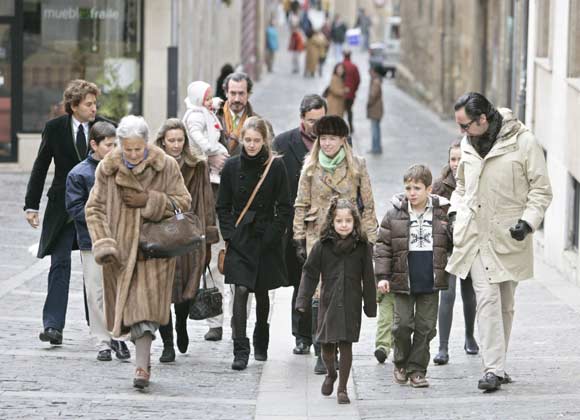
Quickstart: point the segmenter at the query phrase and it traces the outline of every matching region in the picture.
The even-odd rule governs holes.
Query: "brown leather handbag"
[[[144,222],[141,227],[139,241],[139,247],[142,253],[145,258],[168,258],[175,257],[187,254],[198,248],[205,246],[205,233],[202,228],[199,218],[194,214],[190,212],[183,213],[178,209],[173,201],[169,200],[174,210],[174,215],[159,222]]]
[[[246,205],[240,214],[236,222],[235,227],[237,227],[249,209],[253,201],[268,173],[274,159],[272,156],[269,161],[261,177],[255,187]],[[225,261],[225,257],[227,249],[227,243],[226,246],[219,251],[217,264],[218,270],[221,274],[224,274]]]

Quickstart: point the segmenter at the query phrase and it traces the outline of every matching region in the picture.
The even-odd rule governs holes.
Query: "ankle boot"
[[[267,361],[267,353],[269,342],[269,323],[261,323],[263,324],[256,323],[253,335],[253,340],[254,354],[255,360],[260,361]]]
[[[187,329],[187,317],[183,318],[182,316],[176,314],[175,327],[177,339],[176,338],[178,350],[183,354],[186,353],[188,348],[189,340]]]
[[[249,339],[246,337],[242,338],[234,338],[234,347],[233,352],[234,356],[234,360],[232,364],[232,370],[244,370],[247,366],[249,359],[250,350],[250,346]]]
[[[464,347],[465,352],[470,355],[475,355],[479,353],[479,347],[473,335],[466,335]]]
[[[448,363],[449,361],[448,349],[447,346],[440,346],[437,355],[434,357],[433,362],[438,365],[444,365]]]
[[[175,356],[176,358],[175,351],[173,347],[174,346],[164,346],[162,353],[162,354],[158,360],[162,363],[170,363],[175,361]]]

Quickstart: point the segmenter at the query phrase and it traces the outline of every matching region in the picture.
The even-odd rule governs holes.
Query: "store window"
[[[572,183],[572,213],[569,225],[569,243],[571,248],[575,250],[579,250],[580,234],[580,182],[573,177],[571,177]]]
[[[103,93],[99,100],[99,114],[115,119],[128,112],[141,113],[141,87],[142,43],[141,0],[23,0],[23,131],[34,132],[41,131],[46,121],[64,113],[61,94],[69,81],[79,78],[95,82],[99,85]]]
[[[571,0],[570,3],[569,22],[568,65],[568,77],[573,78],[580,78],[580,0]]]

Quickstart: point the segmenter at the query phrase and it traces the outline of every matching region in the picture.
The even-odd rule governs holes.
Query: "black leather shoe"
[[[50,344],[55,345],[61,345],[62,343],[63,337],[62,332],[56,329],[52,328],[48,328],[39,334],[39,339],[44,342],[50,342]]]
[[[298,342],[293,350],[293,354],[299,355],[303,355],[311,353],[310,352],[310,345],[308,345],[303,342]]]
[[[316,364],[314,368],[314,373],[318,375],[322,374],[326,374],[327,372],[326,366],[324,364],[321,356],[318,356],[317,359]]]
[[[116,358],[120,360],[125,360],[130,359],[131,355],[129,350],[125,342],[123,341],[113,340],[112,338],[111,343],[111,348],[115,353]]]
[[[112,360],[111,351],[110,349],[105,349],[98,352],[97,359],[99,361],[110,361]]]
[[[175,361],[176,356],[174,348],[172,346],[168,346],[163,348],[162,354],[158,360],[162,363],[170,363]]]
[[[490,372],[487,372],[482,379],[478,380],[478,389],[486,391],[495,391],[501,388],[501,378]]]
[[[209,341],[218,341],[222,340],[223,331],[222,327],[218,327],[214,328],[210,328],[206,334],[204,336],[204,340]]]
[[[466,354],[473,355],[477,355],[479,352],[479,347],[474,337],[466,337],[464,347]]]
[[[448,363],[449,361],[448,349],[440,349],[437,355],[434,357],[433,362],[437,365],[444,365]]]
[[[375,350],[374,355],[377,361],[382,364],[385,362],[388,356],[388,353],[383,349],[381,348],[379,348]]]

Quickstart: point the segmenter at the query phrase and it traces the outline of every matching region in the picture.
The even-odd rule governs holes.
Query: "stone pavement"
[[[337,406],[335,396],[323,397],[319,392],[322,376],[312,375],[315,357],[292,355],[293,339],[290,333],[290,289],[277,289],[273,303],[270,357],[267,363],[251,361],[247,371],[235,372],[230,369],[232,354],[229,328],[225,328],[223,341],[215,343],[205,342],[202,337],[207,328],[204,322],[189,322],[190,350],[172,364],[162,365],[157,361],[161,350],[160,339],[153,344],[151,389],[145,393],[136,392],[131,385],[133,363],[99,362],[84,319],[80,257],[74,252],[69,308],[63,346],[52,348],[38,341],[49,259],[37,260],[28,249],[38,241],[39,232],[27,227],[21,209],[28,175],[1,170],[0,178],[0,367],[0,419],[92,418],[96,419],[143,418],[214,419],[373,419],[413,417],[435,419],[580,419],[580,395],[577,391],[580,380],[580,357],[577,353],[580,333],[580,290],[559,279],[557,273],[538,262],[537,281],[524,282],[518,287],[514,330],[509,357],[510,373],[516,381],[494,394],[484,395],[475,388],[480,372],[480,356],[468,356],[463,352],[461,302],[458,295],[450,345],[451,363],[443,367],[430,366],[428,374],[431,385],[429,389],[417,390],[391,383],[392,364],[378,365],[373,357],[375,320],[363,319],[361,339],[354,347],[354,360],[349,392],[353,403],[349,406]],[[358,53],[354,58],[360,66],[363,81],[355,106],[355,151],[366,156],[380,219],[388,208],[391,195],[401,190],[403,170],[413,162],[425,162],[437,173],[446,160],[447,144],[458,135],[453,125],[444,122],[395,87],[391,80],[384,80],[383,89],[386,114],[382,122],[384,155],[375,157],[364,153],[370,148],[370,126],[364,115],[368,84],[366,57]],[[324,78],[306,79],[290,73],[289,59],[283,50],[278,55],[274,74],[267,75],[257,84],[251,100],[256,110],[271,121],[277,134],[297,125],[299,100],[305,93],[322,92],[328,81],[332,62],[328,62]],[[432,352],[437,348],[437,337],[433,341]]]

